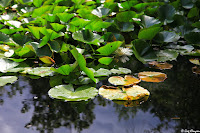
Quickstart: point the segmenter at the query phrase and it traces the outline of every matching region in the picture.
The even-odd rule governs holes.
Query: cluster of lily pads
[[[196,56],[200,56],[199,48],[200,40],[200,25],[199,16],[200,2],[197,0],[167,0],[163,1],[145,0],[131,0],[127,1],[103,0],[92,1],[90,0],[0,0],[0,71],[1,79],[9,83],[14,82],[19,74],[31,76],[31,78],[50,77],[50,83],[51,87],[60,86],[63,88],[67,87],[71,91],[75,91],[80,89],[73,90],[73,86],[84,88],[92,87],[96,88],[96,83],[106,76],[109,76],[114,73],[125,74],[121,68],[124,63],[129,63],[130,57],[132,60],[138,60],[144,64],[148,63],[152,67],[162,69],[171,68],[170,63],[167,67],[166,61],[176,60],[179,55]],[[87,83],[87,87],[81,86]],[[90,90],[95,94],[98,92]],[[6,82],[2,83],[3,86]]]

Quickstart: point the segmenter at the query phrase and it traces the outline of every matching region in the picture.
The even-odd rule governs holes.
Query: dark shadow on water
[[[49,98],[47,93],[50,88],[48,78],[34,79],[30,79],[26,77],[20,76],[18,81],[14,84],[5,86],[0,88],[0,129],[5,133],[24,133],[28,132],[33,133],[39,132],[40,133],[57,133],[66,132],[72,133],[76,132],[89,133],[119,133],[155,133],[159,132],[162,133],[172,133],[181,132],[181,129],[189,129],[200,130],[200,114],[199,116],[200,108],[199,104],[200,90],[200,76],[193,74],[191,70],[193,66],[187,59],[180,57],[177,62],[173,62],[175,66],[170,70],[162,70],[162,72],[166,73],[168,76],[167,80],[161,83],[153,83],[141,82],[139,85],[149,90],[151,94],[148,100],[139,106],[127,107],[105,99],[100,96],[98,96],[94,99],[84,102],[64,102]],[[150,68],[143,68],[139,70],[137,65],[130,65],[133,73],[146,70]],[[103,83],[98,85],[106,84],[106,80]]]

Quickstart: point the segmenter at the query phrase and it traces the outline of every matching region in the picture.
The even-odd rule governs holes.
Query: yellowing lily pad
[[[159,72],[140,72],[139,74],[138,72],[138,76],[142,81],[151,82],[163,82],[167,77],[167,75],[163,73]]]
[[[196,59],[198,58],[194,59],[189,59],[190,62],[197,65],[200,65],[200,59]]]
[[[104,86],[106,85],[103,85],[99,90],[99,94],[103,96],[105,98],[112,100],[137,100],[150,95],[150,92],[149,91],[145,89],[140,86],[136,85],[131,86],[133,87],[125,88],[123,86],[122,90],[119,88],[118,87],[114,88],[108,88]]]
[[[85,85],[80,87],[75,90],[73,87],[74,86],[70,84],[68,85],[63,85],[55,86],[55,87],[50,89],[48,93],[50,97],[58,99],[61,99],[67,101],[76,101],[87,100],[91,98],[93,98],[98,94],[98,90],[96,88],[89,86]]]
[[[153,61],[148,63],[151,67],[162,70],[166,69],[170,69],[174,66],[173,65],[166,62],[159,62]]]
[[[124,105],[126,107],[133,107],[141,105],[142,103],[148,100],[149,96],[144,96],[143,98],[136,100],[129,100],[125,101],[124,100],[122,101],[123,100],[120,101],[118,100],[112,101],[120,105]]]
[[[39,59],[46,64],[55,64],[55,62],[51,57],[47,56],[42,56],[44,57],[40,57]]]
[[[120,76],[113,76],[108,79],[109,82],[114,85],[123,85],[127,86],[139,83],[141,80],[133,76],[129,75],[125,75],[125,77],[124,78]]]

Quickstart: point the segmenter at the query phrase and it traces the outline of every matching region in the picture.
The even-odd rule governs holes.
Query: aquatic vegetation
[[[50,83],[52,87],[60,85],[71,84],[81,86],[84,84],[95,84],[108,76],[131,73],[123,68],[124,64],[128,64],[133,61],[139,61],[145,64],[156,60],[158,63],[151,64],[158,69],[170,69],[172,66],[163,62],[176,60],[179,55],[190,56],[200,56],[199,47],[200,40],[199,39],[200,34],[199,17],[199,1],[193,1],[189,2],[185,0],[170,2],[172,1],[159,2],[149,1],[147,2],[135,0],[127,1],[116,1],[112,0],[106,1],[64,0],[60,0],[40,1],[36,0],[30,1],[21,0],[17,1],[3,0],[0,3],[0,68],[1,76],[5,76],[8,74],[21,74],[32,75],[42,77],[50,77]],[[147,75],[143,73],[139,73],[140,79],[152,82],[164,81],[167,75]]]

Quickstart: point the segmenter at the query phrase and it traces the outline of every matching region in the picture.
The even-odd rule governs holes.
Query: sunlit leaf
[[[59,31],[62,30],[65,26],[61,24],[55,23],[53,23],[49,24],[52,26],[55,31]]]
[[[54,7],[51,5],[43,5],[42,7],[36,8],[33,12],[32,17],[34,18],[40,16],[41,16],[47,12],[48,11],[52,9]]]
[[[51,67],[35,67],[37,68],[28,69],[27,72],[29,74],[43,77],[48,76],[53,76],[54,71],[51,70]]]
[[[102,68],[98,69],[98,70],[94,72],[94,75],[95,77],[108,76],[111,74],[110,70]]]
[[[163,73],[159,72],[140,72],[139,74],[138,72],[138,76],[142,81],[151,82],[163,82],[167,77],[167,75]]]
[[[11,61],[7,59],[0,58],[0,72],[6,73],[5,72],[9,69],[11,69],[19,65],[19,63]]]
[[[127,74],[131,73],[131,70],[126,68],[119,67],[118,69],[112,69],[110,70],[112,73],[120,75],[121,74]]]
[[[162,70],[166,69],[170,69],[174,66],[173,65],[166,62],[159,62],[153,61],[148,63],[151,67]]]
[[[103,58],[99,58],[98,60],[101,64],[108,65],[113,61],[113,58],[111,57],[101,57]]]
[[[96,88],[89,86],[85,85],[87,86],[82,86],[76,89],[73,88],[73,85],[69,84],[70,85],[63,85],[55,86],[55,87],[50,89],[48,93],[50,97],[58,99],[61,99],[67,101],[76,101],[87,100],[93,98],[98,94],[98,90]]]
[[[62,13],[57,13],[56,15],[58,16],[60,20],[64,22],[68,22],[74,15],[75,14]]]
[[[136,77],[129,75],[125,75],[125,77],[124,78],[120,76],[113,76],[108,79],[109,82],[114,85],[123,85],[127,86],[135,84],[138,84],[140,81],[141,80],[136,78]]]
[[[103,85],[99,90],[99,94],[103,96],[105,98],[112,100],[137,100],[149,95],[150,95],[150,92],[147,90],[137,85],[133,85],[132,87],[126,88],[122,88],[122,90],[118,88],[111,88],[111,89],[106,87]]]
[[[0,86],[3,86],[9,83],[13,83],[13,82],[17,81],[18,78],[15,76],[1,76],[0,79]]]
[[[140,39],[152,40],[156,34],[160,31],[161,31],[162,28],[160,27],[148,27],[150,28],[145,28],[140,30],[138,36],[139,40]]]
[[[108,43],[104,46],[103,46],[96,50],[102,55],[103,55],[107,56],[111,54],[119,48],[117,47],[120,47],[121,46],[123,42],[119,41],[114,41],[116,42]]]
[[[36,7],[40,7],[41,6],[43,1],[41,0],[33,0],[33,3]]]
[[[190,62],[197,65],[200,65],[200,59],[196,58],[194,59],[189,59]]]
[[[102,7],[98,7],[98,8],[93,10],[92,13],[93,14],[101,18],[102,17],[109,14],[110,9]]]

